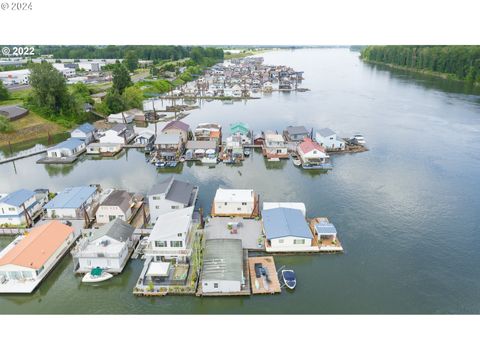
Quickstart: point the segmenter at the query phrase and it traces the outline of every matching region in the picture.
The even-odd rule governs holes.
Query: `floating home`
[[[84,141],[80,139],[74,138],[70,138],[54,146],[47,149],[47,160],[53,160],[57,159],[61,160],[66,159],[75,159],[85,151],[86,145]]]
[[[128,144],[135,136],[134,132],[128,129],[126,125],[122,124],[116,124],[111,128],[105,131],[99,135],[99,142],[105,144]]]
[[[91,144],[87,145],[86,152],[87,154],[92,155],[113,156],[119,153],[122,149],[122,143],[89,143]]]
[[[98,206],[99,192],[96,186],[80,186],[78,187],[68,187],[58,194],[43,207],[46,209],[46,217],[52,219],[85,219],[85,216],[93,217]]]
[[[200,141],[215,141],[217,147],[220,145],[222,140],[222,129],[221,125],[212,123],[199,123],[194,132],[195,140]]]
[[[258,216],[259,196],[251,189],[223,189],[219,188],[216,192],[213,203],[211,215],[214,216],[224,216],[228,217],[232,216],[236,216],[244,218],[253,218]]]
[[[174,160],[178,158],[179,154],[183,152],[183,144],[181,136],[178,134],[159,134],[155,140],[155,147],[159,156],[167,159]]]
[[[302,167],[308,169],[308,168],[315,169],[317,168],[322,169],[327,169],[331,167],[330,163],[328,161],[329,157],[326,153],[326,150],[322,146],[308,138],[305,138],[297,147],[297,152],[300,158],[302,163]]]
[[[285,139],[288,141],[295,142],[300,142],[304,140],[302,139],[308,138],[310,134],[307,129],[303,126],[288,126],[284,132]]]
[[[185,208],[194,206],[196,202],[199,188],[190,183],[176,179],[172,176],[171,176],[166,179],[154,185],[148,193],[148,200],[150,215],[150,222],[155,223],[161,215]]]
[[[193,227],[193,216],[194,206],[163,214],[158,217],[148,239],[148,244],[144,252],[147,257],[151,257],[156,261],[167,261],[173,259],[179,262],[185,263],[192,254],[191,241],[191,235]]]
[[[205,141],[189,140],[186,145],[185,160],[201,160],[206,157],[212,158],[216,159],[217,155],[217,143],[212,140]]]
[[[265,247],[267,252],[306,252],[315,250],[312,246],[312,242],[313,236],[306,219],[301,210],[290,208],[279,207],[262,211],[262,217],[264,232],[266,239]]]
[[[84,232],[83,236],[71,252],[73,259],[75,273],[86,273],[97,267],[109,272],[110,273],[121,273],[123,270],[132,252],[135,243],[133,238],[134,228],[119,218],[117,218],[97,229]]]
[[[84,141],[86,145],[87,145],[95,141],[98,135],[98,131],[92,124],[88,123],[84,123],[76,128],[77,129],[72,130],[71,134],[71,138],[75,138]]]
[[[244,252],[242,248],[242,243],[240,239],[210,239],[205,242],[204,256],[201,277],[201,295],[249,295],[250,291],[246,286],[246,275],[243,269],[247,267],[244,263]]]
[[[276,159],[287,158],[289,157],[288,150],[285,140],[281,134],[271,133],[265,133],[265,139],[263,147],[263,152],[264,156],[268,159]]]
[[[162,129],[162,133],[168,135],[174,135],[181,138],[182,143],[185,144],[188,140],[190,129],[189,125],[179,120],[175,120],[166,124],[164,128]]]
[[[31,293],[35,289],[54,267],[68,250],[74,242],[74,232],[73,228],[58,221],[51,221],[33,228],[25,235],[20,236],[0,252],[0,293]]]
[[[315,138],[316,142],[328,150],[344,150],[346,145],[345,141],[341,138],[332,130],[328,128],[324,128],[317,131]]]
[[[96,212],[96,220],[97,224],[106,224],[118,218],[127,222],[129,222],[134,214],[133,207],[134,209],[135,203],[134,194],[123,190],[110,190],[110,192],[106,198],[102,201]]]
[[[36,192],[24,189],[20,189],[7,195],[0,195],[0,226],[4,225],[13,226],[27,226],[32,224],[34,219],[42,210],[42,204],[37,199],[38,196]]]

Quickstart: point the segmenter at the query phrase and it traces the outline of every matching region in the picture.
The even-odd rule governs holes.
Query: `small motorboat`
[[[295,274],[293,270],[282,270],[282,277],[286,287],[292,290],[296,287],[296,279]]]
[[[113,275],[109,273],[98,267],[97,267],[95,268],[94,268],[82,278],[82,282],[85,283],[95,283],[105,281],[113,277]]]
[[[165,167],[173,168],[177,166],[178,164],[178,162],[176,161],[167,161],[165,165]]]
[[[365,145],[366,143],[366,142],[363,135],[359,134],[355,134],[352,139],[352,142],[361,145]]]
[[[290,155],[293,163],[295,166],[299,166],[301,165],[301,161],[298,155],[294,153],[290,153],[292,154]]]
[[[249,157],[250,155],[250,151],[247,149],[244,150],[244,155],[245,157]]]
[[[164,168],[166,166],[166,162],[164,161],[157,161],[155,164],[156,167],[159,168]]]

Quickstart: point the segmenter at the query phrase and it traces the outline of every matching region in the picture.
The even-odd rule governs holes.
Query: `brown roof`
[[[40,269],[50,257],[51,257],[73,232],[73,228],[55,220],[43,225],[35,227],[16,245],[2,257],[0,259],[0,266],[10,264],[35,269]]]

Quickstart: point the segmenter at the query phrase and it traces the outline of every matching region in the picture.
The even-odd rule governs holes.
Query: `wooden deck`
[[[281,293],[281,286],[279,281],[275,264],[273,256],[267,256],[263,257],[250,257],[248,260],[249,266],[250,280],[252,293],[253,295],[262,294],[272,294]],[[255,267],[255,263],[260,263],[263,267],[267,269],[267,273],[270,281],[267,284],[268,288],[265,287],[264,278],[256,278]],[[256,285],[257,280],[258,289]]]
[[[318,246],[320,252],[343,252],[343,248],[338,235],[334,237],[334,236],[325,237],[321,239],[315,234],[315,224],[322,222],[329,222],[328,218],[324,217],[313,218],[308,220],[310,229],[314,235],[312,242],[312,246]]]

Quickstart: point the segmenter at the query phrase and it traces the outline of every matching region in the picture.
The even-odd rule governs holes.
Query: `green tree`
[[[59,114],[62,112],[69,112],[70,101],[65,79],[62,74],[58,71],[50,64],[46,62],[42,62],[44,63],[32,64],[30,68],[30,77],[29,81],[32,88],[32,92],[29,98],[28,102],[33,105],[38,107],[50,113]]]
[[[143,99],[144,99],[142,90],[141,90],[134,86],[132,86],[127,88],[126,87],[123,97],[124,104],[127,109],[136,108],[142,108],[143,103]]]
[[[106,96],[104,101],[109,113],[118,113],[125,110],[125,104],[123,96],[117,91],[113,90],[114,91],[109,91]]]
[[[113,70],[112,75],[113,73],[113,87],[112,85],[113,90],[117,92],[121,95],[127,87],[131,85],[132,84],[130,76],[127,68],[122,64],[118,64]]]
[[[4,85],[3,82],[0,81],[0,100],[6,100],[10,98],[10,94],[8,90]]]
[[[127,51],[124,58],[124,63],[127,69],[131,72],[132,72],[138,68],[138,60],[139,60],[136,52],[132,50],[128,51]]]

